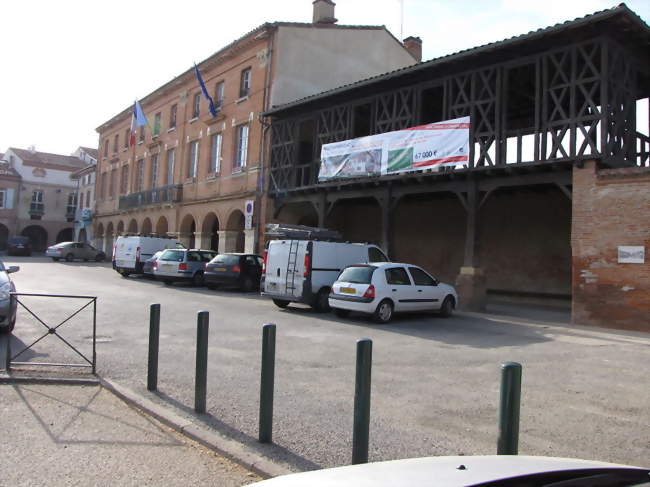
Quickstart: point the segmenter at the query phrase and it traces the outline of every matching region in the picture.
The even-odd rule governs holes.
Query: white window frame
[[[222,133],[216,133],[211,136],[211,147],[210,164],[209,173],[220,173],[220,165],[222,149]]]
[[[167,186],[174,184],[174,175],[175,155],[176,149],[171,149],[167,151],[166,165],[167,164],[166,170],[166,174],[167,178],[166,183]]]
[[[192,105],[192,115],[193,119],[197,118],[200,116],[201,94],[200,92],[194,94]]]
[[[251,89],[252,71],[251,66],[242,70],[240,77],[240,98],[249,97]]]
[[[159,154],[153,154],[151,157],[151,189],[158,188],[158,182],[159,160]]]
[[[190,142],[189,158],[188,171],[188,177],[193,179],[197,177],[198,166],[199,152],[199,140],[195,140]]]
[[[144,158],[137,160],[136,165],[136,192],[144,191],[144,176],[145,170],[144,165],[145,163]]]
[[[233,172],[237,172],[241,170],[246,167],[247,151],[249,132],[249,124],[242,124],[237,127],[236,134],[236,150],[235,159],[233,167]]]

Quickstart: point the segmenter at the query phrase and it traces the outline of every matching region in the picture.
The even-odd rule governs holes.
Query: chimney
[[[28,151],[33,154],[37,153],[36,152],[36,150],[35,145],[31,145],[28,147]]]
[[[334,24],[338,21],[334,16],[335,3],[330,0],[313,0],[313,24]]]
[[[402,41],[404,46],[416,60],[418,62],[422,62],[422,40],[418,37],[409,36]]]

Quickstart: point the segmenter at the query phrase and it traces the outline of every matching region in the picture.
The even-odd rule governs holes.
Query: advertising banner
[[[451,120],[423,125],[402,130],[369,136],[323,145],[321,152],[321,164],[318,178],[320,182],[341,178],[353,178],[394,174],[429,169],[435,169],[445,166],[467,165],[469,158],[469,140],[470,118],[464,117]]]

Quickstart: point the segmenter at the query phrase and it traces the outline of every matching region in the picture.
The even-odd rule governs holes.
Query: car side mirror
[[[437,279],[433,279],[433,286],[438,286],[439,282]]]
[[[11,266],[7,268],[6,271],[7,274],[18,272],[20,269],[20,267],[18,266]]]

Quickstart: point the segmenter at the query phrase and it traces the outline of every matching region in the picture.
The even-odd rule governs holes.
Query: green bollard
[[[260,402],[259,421],[259,442],[264,443],[268,443],[272,442],[274,384],[275,352],[276,325],[271,323],[263,324],[262,362],[261,367]]]
[[[354,406],[354,418],[352,448],[352,464],[368,463],[369,428],[370,410],[371,373],[372,359],[372,340],[365,338],[357,340],[356,372]]]
[[[521,364],[514,362],[506,362],[501,365],[501,380],[500,397],[499,420],[499,429],[497,447],[497,455],[518,455],[518,444],[520,413],[521,382],[522,372],[522,368]]]
[[[157,390],[158,365],[159,345],[160,315],[160,304],[150,304],[150,319],[149,338],[148,361],[147,388],[149,391],[153,391]]]
[[[209,311],[200,311],[197,316],[197,338],[196,361],[195,386],[195,412],[200,413],[205,413],[206,409],[207,372],[208,348],[209,322]]]

